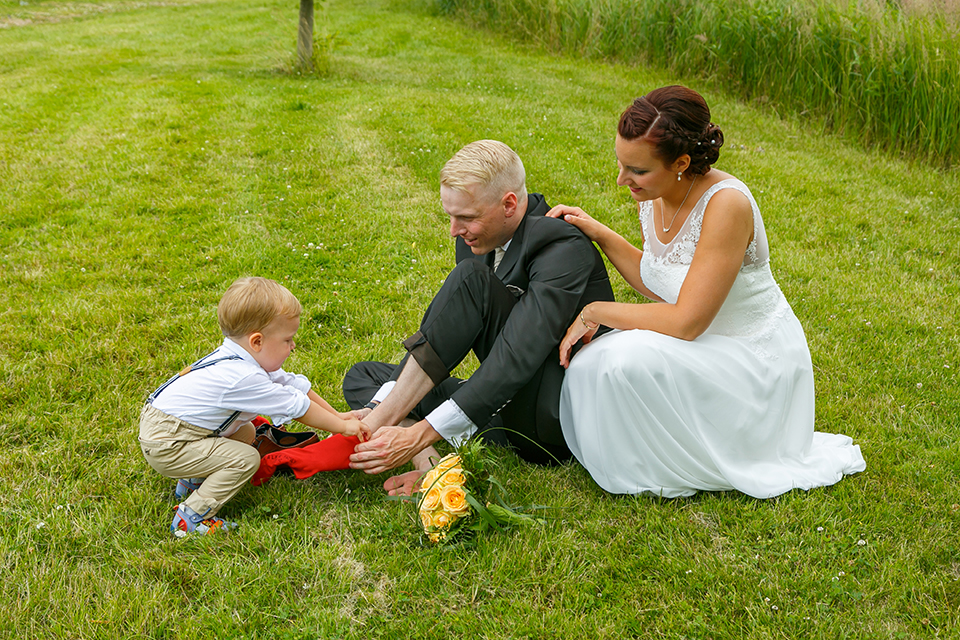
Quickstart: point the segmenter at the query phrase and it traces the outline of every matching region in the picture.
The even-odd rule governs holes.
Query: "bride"
[[[724,139],[721,130],[710,121],[709,107],[698,93],[682,86],[659,88],[634,101],[621,115],[615,147],[619,170],[617,185],[628,187],[638,207],[643,243],[642,251],[580,209],[559,204],[547,214],[573,223],[595,242],[630,285],[654,303],[642,304],[595,302],[585,307],[568,330],[560,348],[560,361],[566,368],[559,415],[568,447],[600,486],[609,492],[674,497],[734,489],[758,498],[772,497],[794,489],[829,485],[866,467],[859,448],[847,436],[814,432],[814,386],[811,360],[803,330],[771,274],[766,233],[757,204],[746,185],[727,173],[712,168]],[[601,324],[616,329],[591,341]],[[589,343],[572,357],[576,342]]]

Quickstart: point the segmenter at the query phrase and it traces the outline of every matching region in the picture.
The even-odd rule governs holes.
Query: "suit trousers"
[[[488,266],[477,260],[468,259],[459,263],[447,278],[425,313],[418,332],[403,342],[408,352],[399,365],[376,362],[360,362],[347,371],[343,385],[344,396],[351,408],[357,409],[365,405],[385,382],[396,379],[409,358],[413,357],[434,383],[434,387],[411,412],[410,417],[421,421],[434,409],[452,396],[464,381],[448,375],[472,350],[482,363],[490,352],[518,299]],[[495,442],[504,437],[523,459],[540,464],[548,464],[569,459],[571,454],[565,445],[547,444],[538,436],[536,425],[537,416],[536,405],[543,369],[550,364],[546,361],[509,402],[509,410],[501,412],[490,425],[477,425],[481,430],[498,427],[501,420],[505,431],[491,437]]]
[[[184,504],[203,516],[212,516],[248,482],[260,465],[260,455],[249,443],[255,434],[252,425],[246,423],[235,433],[228,437],[210,437],[211,431],[193,425],[160,411],[147,402],[141,413],[139,440],[142,451],[149,465],[161,475],[171,478],[205,478],[200,487],[184,500]]]

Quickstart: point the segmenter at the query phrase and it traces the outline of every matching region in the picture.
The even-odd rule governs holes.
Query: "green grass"
[[[825,128],[870,145],[896,150],[944,165],[955,165],[960,159],[960,138],[955,134],[960,116],[960,17],[955,3],[920,0],[913,2],[874,0],[843,2],[839,0],[687,0],[432,0],[439,10],[524,38],[544,43],[556,51],[667,66],[680,74],[688,74],[785,114],[803,116],[812,135]]]
[[[606,495],[576,464],[545,471],[499,453],[500,476],[516,499],[553,508],[547,527],[485,537],[473,547],[421,548],[412,507],[384,500],[379,479],[344,471],[299,481],[279,477],[263,489],[246,488],[222,512],[242,525],[236,535],[216,540],[170,540],[172,483],[148,469],[136,444],[136,420],[144,396],[171,373],[219,343],[214,308],[233,279],[254,273],[283,281],[305,304],[298,349],[286,368],[305,374],[340,409],[342,373],[358,359],[394,359],[454,260],[436,185],[440,166],[461,145],[484,136],[505,140],[525,159],[530,185],[556,203],[579,204],[636,241],[636,219],[629,195],[616,187],[612,141],[617,116],[630,99],[658,85],[697,81],[661,70],[558,57],[389,0],[331,1],[324,20],[338,42],[325,77],[292,74],[297,5],[272,2],[27,4],[2,0],[0,9],[0,182],[0,570],[0,638],[292,638],[916,638],[955,635],[960,607],[960,392],[958,175],[816,135],[755,105],[705,91],[727,141],[718,166],[750,184],[764,213],[776,276],[806,329],[816,370],[818,429],[851,435],[863,448],[868,470],[831,487],[760,502],[737,494],[704,494],[671,502]],[[619,299],[635,299],[617,279]]]

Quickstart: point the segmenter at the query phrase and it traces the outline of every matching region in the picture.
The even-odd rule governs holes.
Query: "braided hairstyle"
[[[618,126],[618,134],[626,140],[642,139],[652,144],[659,159],[668,165],[686,153],[692,158],[688,170],[692,175],[704,175],[719,158],[719,150],[723,143],[723,134],[720,128],[711,122],[709,108],[700,94],[684,86],[674,85],[656,89],[635,100],[622,114]]]

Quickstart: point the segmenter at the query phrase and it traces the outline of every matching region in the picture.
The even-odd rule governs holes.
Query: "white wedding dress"
[[[755,234],[730,293],[706,333],[690,342],[647,330],[613,331],[590,342],[573,358],[563,384],[560,413],[564,436],[571,451],[601,487],[613,493],[679,497],[703,491],[736,490],[761,499],[793,490],[829,485],[866,468],[859,447],[844,435],[814,432],[814,386],[812,364],[802,328],[771,274],[766,236],[757,203],[741,181],[729,178],[708,188],[672,242],[664,246],[655,234],[651,202],[640,203],[639,212],[644,238],[641,274],[644,285],[667,302],[675,303],[695,252],[707,203],[719,189],[734,188],[747,196],[752,204]]]

